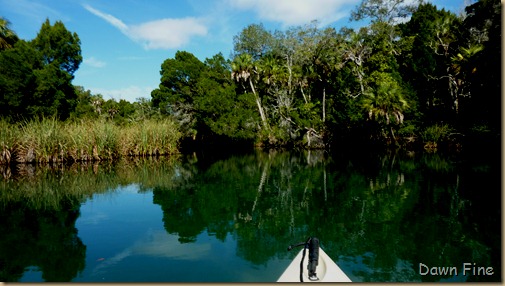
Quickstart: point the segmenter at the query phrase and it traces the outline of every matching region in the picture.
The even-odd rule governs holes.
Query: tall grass
[[[0,119],[0,164],[6,164],[10,162],[12,157],[12,150],[16,148],[16,138],[20,138],[20,130],[17,128],[13,128],[13,126],[3,119]]]
[[[16,158],[20,162],[33,162],[36,160],[40,162],[45,162],[62,161],[64,155],[65,145],[61,124],[54,118],[52,119],[44,119],[40,121],[29,121],[19,127],[21,132],[19,134],[20,136],[18,140],[17,150],[15,150]]]
[[[122,140],[120,145],[122,149],[122,153],[125,154],[143,156],[164,155],[176,153],[177,141],[181,136],[174,122],[167,120],[153,121],[155,120],[146,120],[136,124],[131,124],[122,130],[124,132],[129,136],[119,136]]]
[[[85,120],[78,122],[61,122],[55,119],[46,118],[24,122],[18,125],[10,124],[5,121],[0,121],[0,164],[38,162],[42,163],[61,162],[110,160],[126,156],[150,156],[169,155],[177,152],[178,142],[181,136],[175,124],[169,120],[147,120],[129,124],[125,126],[119,126],[108,120]]]

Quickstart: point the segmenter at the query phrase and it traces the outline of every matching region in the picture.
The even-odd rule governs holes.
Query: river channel
[[[0,281],[17,282],[59,281],[72,282],[275,282],[297,253],[287,251],[288,245],[306,240],[310,236],[317,236],[324,250],[354,282],[443,282],[502,281],[501,264],[501,169],[499,156],[429,154],[425,153],[387,153],[333,154],[323,151],[255,151],[234,154],[202,153],[184,154],[177,158],[140,159],[61,166],[20,165],[1,168],[0,189]],[[491,271],[474,273],[464,267],[481,267]]]

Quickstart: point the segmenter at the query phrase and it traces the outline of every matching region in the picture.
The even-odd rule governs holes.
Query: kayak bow
[[[319,256],[316,264],[317,268],[316,273],[317,273],[317,277],[312,272],[309,276],[309,268],[313,267],[311,263],[310,259],[305,260],[301,266],[302,259],[305,257],[304,249],[301,250],[276,282],[298,282],[302,281],[313,282],[352,282],[349,278],[331,258],[319,247],[317,238],[314,238],[317,243],[316,257]],[[291,246],[288,250],[292,249]],[[300,271],[302,272],[300,276]]]

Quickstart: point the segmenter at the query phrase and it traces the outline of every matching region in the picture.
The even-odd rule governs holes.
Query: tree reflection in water
[[[499,273],[492,277],[421,276],[418,272],[419,263],[437,266],[451,265],[460,267],[468,261],[483,265],[494,265],[495,273],[499,271],[500,260],[490,258],[493,251],[479,238],[482,232],[488,232],[495,246],[499,248],[499,225],[495,224],[492,229],[482,229],[477,226],[486,218],[473,215],[472,201],[461,192],[476,175],[471,173],[463,178],[459,173],[468,171],[468,165],[452,163],[437,154],[425,155],[420,157],[391,154],[359,160],[330,157],[322,151],[299,152],[272,152],[233,157],[215,162],[206,168],[196,167],[198,163],[178,166],[180,175],[171,185],[154,188],[155,203],[163,208],[165,227],[169,233],[179,235],[181,243],[194,241],[199,233],[206,231],[223,240],[230,233],[238,242],[237,255],[259,265],[267,263],[271,258],[287,258],[285,246],[311,235],[317,235],[330,255],[358,281],[437,281],[449,279],[496,281],[500,277]],[[490,177],[483,184],[488,184],[489,198],[499,195],[499,179]]]
[[[96,193],[110,192],[121,186],[136,183],[140,192],[153,192],[154,204],[160,205],[163,212],[163,223],[167,233],[178,237],[179,243],[191,245],[205,232],[223,242],[228,239],[236,241],[236,255],[256,265],[267,265],[273,259],[293,258],[294,254],[286,251],[287,245],[304,240],[309,236],[318,236],[325,250],[354,281],[501,281],[500,164],[490,163],[482,158],[459,160],[435,154],[329,154],[323,151],[285,152],[280,151],[258,152],[210,160],[205,156],[193,154],[179,160],[133,160],[115,164],[81,165],[51,169],[39,167],[13,171],[3,170],[8,176],[0,186],[0,232],[0,281],[18,281],[29,266],[36,266],[46,281],[71,281],[84,267],[86,248],[78,237],[75,225],[80,205]],[[494,267],[494,276],[421,276],[418,272],[419,263],[434,266],[461,266],[465,262]]]
[[[64,282],[73,279],[85,266],[86,247],[77,235],[77,230],[75,226],[75,222],[79,215],[80,202],[64,201],[59,209],[29,209],[22,203],[12,203],[0,209],[0,234],[0,277],[0,281],[18,281],[23,275],[25,268],[35,266],[38,271],[42,272],[42,278],[46,281]]]

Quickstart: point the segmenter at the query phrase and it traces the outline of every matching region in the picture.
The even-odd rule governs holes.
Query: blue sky
[[[11,23],[11,27],[21,39],[30,40],[36,36],[46,18],[52,22],[61,20],[69,31],[79,34],[84,61],[75,74],[74,84],[103,95],[106,100],[112,98],[116,100],[124,99],[132,102],[139,97],[150,98],[150,92],[158,86],[160,79],[160,66],[165,59],[172,58],[177,50],[184,50],[192,53],[202,61],[220,52],[228,59],[233,47],[233,36],[237,35],[243,28],[252,23],[263,23],[268,30],[284,29],[291,26],[304,25],[315,19],[319,20],[322,25],[330,25],[336,28],[357,25],[348,21],[350,12],[361,0],[196,0],[69,0],[0,0],[0,16],[7,18]],[[471,0],[429,0],[438,7],[460,13]]]

